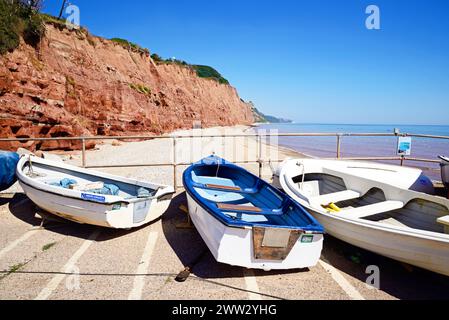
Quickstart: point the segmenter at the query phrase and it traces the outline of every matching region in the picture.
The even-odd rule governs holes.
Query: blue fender
[[[16,174],[16,167],[20,157],[17,153],[13,152],[0,151],[0,191],[6,190],[10,187],[15,183],[17,179]]]

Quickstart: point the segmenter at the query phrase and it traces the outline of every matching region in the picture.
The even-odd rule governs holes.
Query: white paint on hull
[[[417,199],[438,205],[444,208],[449,208],[449,201],[443,198],[407,189],[413,185],[415,179],[420,178],[420,170],[391,166],[380,165],[373,163],[364,164],[359,162],[331,161],[308,159],[288,160],[281,164],[275,177],[273,184],[280,187],[296,201],[307,209],[323,226],[327,233],[341,240],[362,248],[393,259],[445,275],[449,275],[449,234],[408,227],[402,223],[392,224],[364,219],[352,214],[355,210],[363,214],[363,206],[355,209],[344,209],[339,212],[329,212],[321,207],[321,203],[314,201],[319,190],[309,190],[305,187],[301,189],[301,182],[293,183],[293,177],[300,177],[304,174],[328,174],[342,179],[347,189],[363,195],[374,188],[382,190],[387,201],[378,204],[381,210],[383,204],[387,204],[393,201],[401,202],[405,205]],[[381,214],[392,212],[391,217],[396,217],[397,211],[391,211],[386,205],[384,210],[375,213]],[[417,213],[422,214],[429,214],[423,206]],[[380,172],[380,176],[375,176],[375,172]]]
[[[212,216],[191,198],[190,195],[187,195],[189,210],[191,218],[197,229],[211,252],[217,261],[222,263],[249,268],[268,270],[305,268],[315,266],[320,258],[323,242],[323,234],[313,234],[313,243],[301,243],[299,240],[293,247],[286,259],[282,261],[262,260],[254,259],[252,228],[242,228],[228,227],[223,224]]]
[[[413,265],[442,274],[449,275],[449,243],[446,241],[441,241],[437,239],[429,239],[418,237],[412,234],[404,234],[390,230],[376,229],[369,225],[356,224],[346,221],[336,219],[323,214],[311,211],[311,213],[324,227],[327,233],[341,240],[352,244],[356,246],[399,261]]]

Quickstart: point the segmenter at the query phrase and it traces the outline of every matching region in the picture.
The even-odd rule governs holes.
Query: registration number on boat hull
[[[89,194],[83,193],[81,194],[81,198],[85,200],[97,202],[104,203],[106,200],[107,199],[103,196]]]

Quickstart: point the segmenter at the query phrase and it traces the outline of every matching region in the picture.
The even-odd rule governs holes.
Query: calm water
[[[259,126],[257,130],[276,130],[281,133],[392,133],[394,128],[399,128],[401,133],[438,135],[449,136],[449,126],[417,125],[361,125],[339,124],[271,124]],[[397,137],[342,137],[341,144],[341,156],[346,157],[387,156],[396,156],[397,141]],[[322,157],[336,157],[336,137],[279,137],[279,145],[293,149],[313,156]],[[411,157],[433,159],[437,159],[438,155],[449,155],[449,140],[420,138],[412,138],[412,144]],[[406,165],[419,167],[425,170],[426,174],[435,179],[440,179],[439,166],[436,164],[406,161]]]

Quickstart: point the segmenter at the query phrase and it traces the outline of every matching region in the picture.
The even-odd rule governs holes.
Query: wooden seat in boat
[[[310,202],[318,203],[320,205],[326,205],[330,203],[336,203],[341,201],[345,201],[359,198],[361,195],[360,193],[352,190],[344,190],[346,191],[342,191],[323,195],[317,196],[310,198]]]
[[[234,191],[241,191],[241,188],[237,186],[228,186],[213,184],[208,184],[204,185],[208,188],[213,189],[223,190]]]
[[[350,209],[339,212],[342,216],[355,219],[358,219],[378,214],[399,209],[404,208],[404,203],[400,201],[389,200],[368,205]]]
[[[260,212],[264,211],[260,208],[251,206],[245,206],[229,204],[219,203],[218,202],[217,207],[220,209],[226,211],[236,211],[255,212]]]
[[[410,227],[400,221],[394,218],[390,217],[382,220],[378,220],[378,222],[382,223],[399,227],[408,228]]]
[[[442,217],[441,217],[437,219],[437,222],[444,225],[444,229],[445,233],[449,234],[449,215],[447,215]]]

